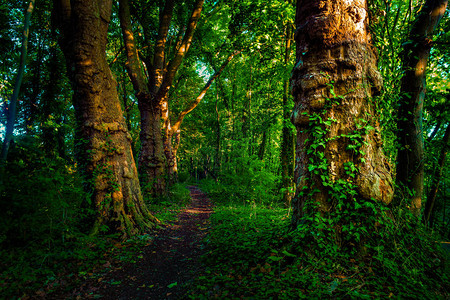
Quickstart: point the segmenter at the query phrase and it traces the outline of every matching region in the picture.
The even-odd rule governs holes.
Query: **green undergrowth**
[[[77,178],[72,178],[70,172],[61,173],[57,167],[53,173],[44,173],[44,168],[35,168],[36,171],[28,171],[30,179],[25,186],[19,187],[13,185],[15,177],[26,172],[11,169],[17,166],[11,165],[8,176],[2,179],[11,183],[2,185],[2,201],[19,196],[8,205],[4,205],[7,209],[2,212],[0,242],[0,299],[18,299],[31,297],[46,298],[60,298],[56,295],[63,294],[82,284],[88,278],[99,278],[112,267],[124,262],[136,263],[143,257],[141,253],[146,245],[153,243],[152,233],[137,236],[125,241],[118,235],[104,235],[91,236],[79,230],[77,216],[83,192],[81,188],[77,188],[81,181]],[[178,211],[184,208],[189,201],[189,193],[185,185],[177,184],[169,192],[169,197],[149,203],[149,208],[163,224],[174,219]],[[64,199],[63,206],[58,205]]]
[[[436,241],[436,237],[431,236],[425,228],[407,219],[412,217],[406,213],[402,215],[394,214],[390,216],[391,223],[387,225],[376,234],[369,232],[367,234],[383,240],[367,242],[364,255],[359,251],[344,250],[335,244],[320,238],[321,234],[312,232],[309,226],[300,226],[295,230],[289,230],[290,218],[286,209],[244,205],[227,205],[223,203],[215,207],[215,212],[211,217],[211,231],[206,241],[206,252],[203,258],[206,268],[204,274],[196,279],[194,287],[190,292],[191,299],[238,299],[382,299],[386,298],[403,299],[444,299],[449,297],[449,273],[448,258]]]
[[[175,220],[178,212],[190,203],[191,199],[189,190],[187,189],[185,184],[180,183],[176,183],[170,189],[167,197],[149,201],[147,201],[151,203],[150,208],[154,216],[164,224],[167,222]]]

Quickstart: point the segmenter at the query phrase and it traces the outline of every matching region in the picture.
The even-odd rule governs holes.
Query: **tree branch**
[[[231,60],[242,51],[236,50],[228,56],[228,58],[224,61],[219,69],[210,78],[198,95],[194,102],[192,102],[190,106],[181,112],[177,120],[174,124],[171,129],[172,130],[172,134],[178,131],[185,116],[193,110],[194,110],[204,97],[207,91],[208,91],[215,79],[217,79]]]
[[[167,68],[167,72],[165,77],[158,92],[158,98],[160,99],[164,98],[167,94],[173,82],[176,73],[179,67],[191,44],[194,32],[201,15],[201,13],[203,6],[204,0],[197,0],[195,4],[194,9],[191,16],[184,36],[180,46],[177,50],[174,57],[170,62]]]
[[[163,81],[164,74],[165,60],[165,47],[167,39],[168,32],[172,16],[174,5],[174,0],[167,0],[164,7],[163,11],[160,16],[160,25],[158,31],[158,36],[156,42],[153,60],[153,65],[151,73],[152,87],[152,93],[156,93]]]
[[[138,96],[142,94],[149,94],[147,80],[144,72],[143,67],[140,61],[132,28],[130,16],[130,8],[128,0],[120,0],[119,5],[119,12],[120,24],[122,31],[127,58],[127,61],[125,65],[129,76],[136,94]]]

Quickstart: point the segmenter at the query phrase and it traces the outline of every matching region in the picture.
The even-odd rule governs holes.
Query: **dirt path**
[[[209,217],[212,212],[211,204],[206,195],[193,185],[189,187],[192,199],[192,204],[179,214],[176,221],[167,225],[156,233],[154,243],[144,248],[143,257],[134,264],[130,263],[124,265],[120,268],[105,275],[100,282],[87,282],[81,287],[73,292],[71,296],[76,299],[100,298],[105,299],[181,299],[186,298],[184,286],[192,280],[197,272],[201,270],[199,259],[202,252],[202,240],[206,235],[209,223]]]

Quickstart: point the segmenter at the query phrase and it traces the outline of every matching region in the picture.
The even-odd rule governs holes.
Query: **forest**
[[[0,299],[450,299],[450,163],[447,155],[450,145],[450,15],[446,0],[17,0],[0,2],[0,165]]]

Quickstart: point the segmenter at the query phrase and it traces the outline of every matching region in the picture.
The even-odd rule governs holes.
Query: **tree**
[[[436,27],[444,14],[449,0],[427,0],[417,16],[409,34],[408,40],[404,43],[403,58],[403,66],[404,74],[401,84],[402,99],[400,101],[400,105],[398,115],[398,136],[400,147],[398,151],[397,162],[397,181],[401,187],[405,187],[412,193],[411,198],[411,209],[415,215],[419,216],[421,208],[424,190],[424,146],[422,122],[423,118],[423,107],[425,98],[426,86],[426,70],[432,42],[432,37]]]
[[[168,114],[169,110],[167,108],[167,115],[164,116],[164,123],[165,121],[164,130],[164,149],[166,157],[168,161],[168,172],[169,178],[173,180],[177,177],[178,170],[177,165],[177,151],[180,143],[181,133],[181,125],[183,121],[185,116],[195,109],[202,100],[214,81],[218,78],[225,68],[233,58],[241,52],[239,51],[235,51],[230,54],[222,64],[218,70],[210,77],[194,101],[186,108],[180,112],[174,124],[172,125]],[[173,138],[176,141],[173,144]]]
[[[73,99],[77,121],[78,149],[78,158],[79,168],[85,173],[86,181],[91,197],[91,207],[95,212],[95,218],[92,229],[93,235],[107,226],[111,232],[120,232],[125,236],[133,235],[153,227],[158,220],[150,214],[143,200],[140,189],[137,171],[131,149],[131,143],[116,90],[116,84],[106,61],[105,49],[107,41],[107,34],[111,13],[112,1],[96,0],[54,0],[54,17],[61,34],[59,42],[65,56],[68,75],[72,83],[74,92]]]
[[[192,42],[193,35],[202,11],[204,0],[196,0],[190,17],[184,30],[180,28],[177,41],[173,45],[174,49],[172,58],[168,60],[170,47],[167,42],[175,1],[171,0],[166,1],[160,15],[158,31],[151,56],[139,58],[138,45],[134,36],[131,23],[130,6],[128,0],[121,0],[119,13],[127,57],[127,70],[135,91],[141,116],[141,131],[140,135],[141,145],[141,151],[139,155],[139,169],[143,184],[149,187],[151,194],[158,195],[165,193],[166,189],[164,177],[166,168],[161,121],[161,117],[167,124],[169,92],[177,72]],[[144,28],[145,44],[150,45],[150,24],[142,19],[141,24]],[[146,65],[148,72],[148,78],[143,69],[142,60]]]
[[[294,173],[294,155],[295,151],[294,146],[294,134],[291,128],[292,124],[288,124],[290,115],[288,99],[289,99],[289,82],[287,78],[284,83],[283,100],[283,122],[282,135],[281,156],[283,197],[283,201],[289,206],[290,206],[294,191],[293,177]],[[288,23],[286,27],[286,36],[285,57],[284,62],[287,67],[290,61],[293,36],[292,24]]]
[[[393,187],[390,168],[384,155],[372,97],[380,91],[382,82],[376,66],[377,58],[368,29],[369,22],[366,1],[361,0],[343,1],[320,0],[310,1],[298,0],[297,4],[296,19],[296,64],[292,73],[291,84],[295,105],[292,116],[292,121],[297,129],[295,172],[296,194],[293,200],[293,226],[306,222],[306,217],[319,213],[325,217],[334,214],[339,214],[339,218],[348,222],[352,215],[352,211],[357,211],[363,202],[373,199],[389,204],[393,197]]]
[[[447,128],[446,128],[444,136],[441,142],[442,146],[439,157],[437,168],[435,168],[432,177],[432,183],[429,194],[428,194],[423,216],[424,224],[432,224],[432,218],[433,210],[436,200],[436,198],[442,176],[442,172],[444,165],[447,153],[449,147],[450,135],[450,124],[447,124]]]
[[[7,115],[7,122],[5,136],[2,149],[0,156],[0,164],[2,164],[6,161],[9,148],[13,135],[15,119],[16,119],[16,113],[17,101],[19,94],[22,81],[24,74],[27,55],[30,20],[35,4],[35,0],[31,0],[29,4],[25,14],[24,26],[22,40],[22,46],[20,58],[20,63],[12,97],[11,97]]]

